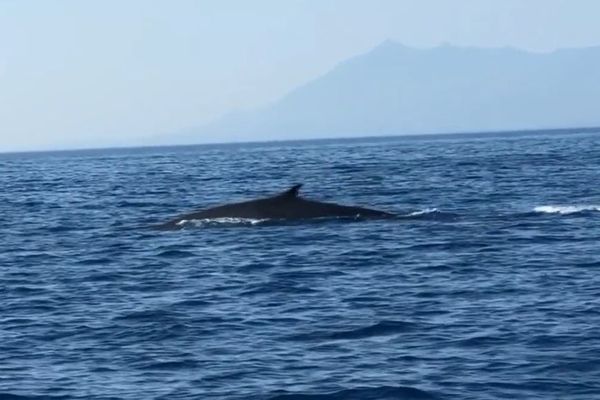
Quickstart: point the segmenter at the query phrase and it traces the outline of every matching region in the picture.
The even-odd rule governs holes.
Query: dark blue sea
[[[0,154],[0,399],[262,399],[266,400],[475,399],[600,399],[600,132],[566,131],[505,134],[410,137],[36,153]],[[392,220],[327,219],[295,222],[247,220],[196,221],[177,231],[160,231],[151,227],[178,214],[221,203],[256,198],[279,192],[301,182],[304,197],[385,210],[400,215]]]

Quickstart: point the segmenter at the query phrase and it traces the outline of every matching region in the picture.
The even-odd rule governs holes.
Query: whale
[[[207,220],[225,218],[284,220],[299,220],[321,218],[338,218],[342,217],[360,219],[385,218],[393,218],[395,214],[384,211],[361,207],[344,205],[307,199],[299,194],[302,184],[297,184],[282,192],[263,198],[221,205],[185,214],[180,215],[158,226],[161,229],[181,229],[187,221],[198,220]]]

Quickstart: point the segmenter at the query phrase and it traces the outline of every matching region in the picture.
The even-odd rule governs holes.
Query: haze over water
[[[584,49],[600,45],[600,3],[595,0],[512,0],[492,1],[470,0],[380,0],[278,1],[144,0],[82,2],[67,0],[39,1],[0,0],[0,152],[168,144],[378,135],[600,126],[593,104],[598,103],[600,49],[584,52],[558,51],[554,58],[541,56],[562,49]],[[396,43],[407,47],[404,52],[378,51],[357,70],[343,68],[320,85],[312,85],[357,57],[371,52],[383,43]],[[217,123],[223,132],[202,127]],[[234,117],[250,113],[240,125]],[[466,48],[483,49],[484,57]],[[192,131],[193,135],[180,138],[179,133]],[[229,122],[220,127],[221,116]]]
[[[596,132],[538,134],[366,139],[0,155],[0,382],[0,397],[11,399],[474,399],[593,399],[600,394],[599,274],[600,196],[598,188],[600,137]],[[250,221],[198,224],[176,232],[153,231],[148,226],[195,208],[274,193],[300,182],[307,197],[392,211],[402,215],[399,220],[357,221],[332,219],[312,222]]]

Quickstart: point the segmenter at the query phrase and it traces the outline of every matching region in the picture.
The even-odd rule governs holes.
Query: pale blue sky
[[[558,48],[600,45],[600,0],[362,0],[256,0],[252,1],[120,0],[79,1],[75,0],[0,0],[0,151],[146,144],[145,138],[204,124],[221,115],[239,109],[252,109],[272,102],[293,88],[326,72],[342,60],[368,50],[388,38],[410,46],[429,47],[444,43],[484,47],[510,46],[537,51],[550,51]]]

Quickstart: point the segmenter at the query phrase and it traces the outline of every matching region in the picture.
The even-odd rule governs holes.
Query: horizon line
[[[30,150],[0,151],[0,156],[5,155],[19,155],[49,153],[94,152],[98,152],[110,150],[145,149],[166,148],[202,147],[225,146],[270,144],[304,142],[310,141],[319,142],[323,142],[343,140],[349,141],[370,140],[379,140],[389,138],[417,139],[425,137],[429,139],[435,139],[447,137],[466,137],[504,135],[509,135],[545,133],[549,134],[572,133],[587,133],[600,132],[600,126],[583,126],[585,127],[551,128],[535,128],[507,130],[474,131],[452,132],[441,132],[414,134],[395,134],[351,136],[301,138],[253,140],[243,141],[215,142],[172,144],[130,145],[99,147],[85,147],[68,149],[50,149]]]
[[[441,41],[436,44],[423,46],[406,44],[403,42],[392,38],[388,38],[375,45],[364,54],[376,49],[382,47],[392,45],[414,50],[433,50],[446,47],[461,49],[482,50],[514,50],[527,53],[539,55],[551,54],[556,52],[572,50],[579,50],[596,49],[600,48],[600,43],[577,46],[554,47],[546,50],[536,50],[531,48],[515,46],[516,45],[493,45],[489,46],[471,45],[462,44],[448,41]]]

